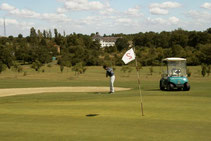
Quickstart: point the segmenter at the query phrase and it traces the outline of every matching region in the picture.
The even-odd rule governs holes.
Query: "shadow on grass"
[[[145,91],[154,91],[167,92],[173,92],[184,91],[179,89],[168,90],[164,89],[166,90],[154,89],[145,89]]]
[[[98,114],[90,114],[86,115],[86,117],[94,117],[100,115]]]
[[[162,91],[159,89],[145,89],[145,91]]]
[[[95,92],[94,94],[100,95],[105,94],[111,94],[108,92]]]

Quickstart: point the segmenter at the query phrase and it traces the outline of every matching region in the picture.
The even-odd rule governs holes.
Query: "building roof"
[[[186,59],[184,58],[170,57],[172,58],[166,58],[162,60],[164,61],[186,61]]]
[[[120,37],[103,37],[103,39],[102,40],[106,42],[116,42],[116,40]]]
[[[116,40],[120,37],[103,37],[98,34],[97,33],[94,37],[93,35],[93,40],[98,40],[106,42],[116,42]]]
[[[98,34],[97,34],[91,38],[94,40],[102,40],[104,38]]]

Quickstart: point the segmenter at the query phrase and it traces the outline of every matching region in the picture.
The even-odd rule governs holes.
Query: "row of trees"
[[[73,33],[69,35],[59,33],[56,28],[53,32],[45,30],[41,31],[31,27],[29,36],[23,37],[20,33],[17,38],[12,36],[6,37],[0,37],[0,72],[12,66],[17,66],[17,64],[30,64],[37,72],[41,66],[52,61],[52,57],[56,57],[62,72],[63,66],[69,67],[77,65],[88,66],[93,66],[106,64],[113,65],[123,65],[121,58],[125,51],[132,45],[136,50],[137,59],[140,64],[146,66],[151,65],[159,65],[162,59],[168,57],[186,57],[189,65],[199,65],[201,64],[210,65],[211,61],[211,28],[204,31],[186,31],[182,29],[178,29],[174,31],[168,32],[164,31],[160,33],[150,32],[134,34],[113,34],[110,36],[121,37],[116,42],[115,46],[113,47],[100,48],[100,43],[97,41],[93,41],[92,38],[95,34],[87,35]]]

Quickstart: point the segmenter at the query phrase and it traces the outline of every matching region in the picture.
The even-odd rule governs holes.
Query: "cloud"
[[[137,6],[133,8],[130,8],[124,13],[130,16],[140,16],[144,14],[140,13],[140,8],[141,7]]]
[[[127,24],[128,24],[132,22],[132,20],[128,18],[120,18],[116,19],[116,23],[117,22],[121,24],[124,24],[122,23]]]
[[[98,1],[94,1],[82,0],[63,0],[60,2],[64,2],[64,5],[65,9],[77,11],[90,10],[100,10],[105,8],[105,5],[102,3]]]
[[[190,10],[189,12],[188,10],[187,16],[192,18],[194,21],[198,21],[200,23],[210,23],[211,25],[211,13],[210,12],[202,11]]]
[[[30,10],[24,9],[21,10],[16,8],[12,10],[8,10],[11,15],[22,16],[20,17],[29,18],[39,18],[41,15],[40,14]]]
[[[100,11],[100,14],[105,15],[110,15],[115,12],[117,12],[112,8],[108,8],[110,7],[106,8]]]
[[[150,13],[152,14],[159,15],[164,15],[168,14],[168,9],[177,8],[178,8],[182,5],[180,3],[167,1],[168,2],[158,3],[154,3],[150,4],[149,9],[150,9]]]
[[[11,25],[16,26],[23,29],[27,29],[31,28],[34,24],[35,23],[29,22],[20,22],[15,19],[5,19],[5,20],[6,26],[10,26]],[[1,24],[4,20],[4,19],[0,19]]]
[[[58,22],[69,22],[73,21],[64,14],[60,14],[50,13],[43,13],[45,14],[41,14],[40,19],[46,20],[48,21],[52,21],[55,22],[53,21]]]
[[[150,9],[151,8],[157,7],[165,9],[173,8],[177,8],[181,6],[181,4],[176,2],[172,2],[168,1],[169,2],[164,2],[160,4],[158,3],[153,3],[150,5]]]
[[[96,1],[82,0],[56,0],[63,3],[64,4],[63,7],[61,7],[57,8],[57,12],[60,13],[64,13],[70,11],[79,11],[77,12],[84,11],[96,11],[100,13],[102,15],[110,15],[114,13],[115,12],[116,12],[112,7],[111,9],[110,3],[107,1],[103,3],[95,0]]]
[[[148,23],[153,24],[165,24],[166,20],[165,20],[162,18],[157,18],[153,19],[149,17],[147,19]]]
[[[105,6],[104,9],[101,10],[101,12],[104,11],[106,12],[105,15],[110,15],[118,11],[114,10],[116,9],[111,8],[110,3],[107,1],[104,6]]]
[[[160,7],[156,7],[154,8],[150,8],[150,13],[156,15],[164,15],[168,14],[168,10],[159,8]]]
[[[201,8],[210,9],[211,9],[211,3],[206,2],[206,4],[205,2],[202,6],[201,4]]]
[[[203,31],[205,29],[210,27],[211,23],[211,13],[207,11],[201,10],[203,11],[197,10],[189,10],[189,11],[185,13],[186,19],[184,22],[183,20],[184,24],[182,25],[189,29],[194,30],[198,30]]]
[[[68,11],[64,8],[57,8],[57,13],[61,13],[60,14],[67,12]]]
[[[174,17],[171,17],[167,19],[159,18],[155,18],[153,19],[149,17],[147,19],[148,23],[155,25],[165,25],[163,26],[168,25],[174,25],[178,24],[180,20],[179,19],[179,18],[172,16]]]
[[[15,9],[16,8],[6,3],[2,3],[0,6],[0,9],[3,10],[10,11]]]
[[[66,14],[60,13],[38,13],[34,11],[26,9],[21,9],[15,8],[15,7],[5,3],[4,2],[1,6],[0,4],[0,8],[5,11],[9,11],[7,12],[11,15],[17,16],[15,17],[26,18],[30,18],[44,20],[50,21],[65,22],[70,21],[72,20],[65,15]]]
[[[172,16],[174,17],[171,17],[168,19],[170,24],[175,24],[179,23],[180,19],[179,21],[179,18]]]

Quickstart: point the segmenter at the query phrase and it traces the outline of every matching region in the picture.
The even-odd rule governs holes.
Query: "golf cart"
[[[160,81],[160,89],[163,90],[174,90],[176,89],[181,90],[188,91],[190,90],[190,86],[188,82],[188,79],[186,73],[186,59],[182,58],[165,58],[167,59],[163,59],[162,61],[164,65],[162,68],[164,68],[164,66],[167,66],[167,71],[163,72],[162,77]]]

